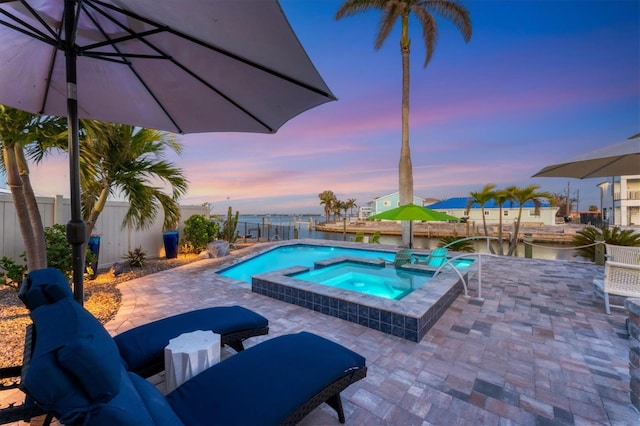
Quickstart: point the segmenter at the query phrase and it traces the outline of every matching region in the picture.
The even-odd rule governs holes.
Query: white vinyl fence
[[[164,218],[161,212],[151,227],[145,230],[138,231],[130,227],[122,228],[122,222],[128,208],[128,202],[108,201],[95,226],[94,235],[100,235],[99,268],[108,268],[116,261],[120,260],[131,250],[140,247],[144,250],[149,258],[165,257],[162,234],[162,225]],[[22,260],[18,257],[25,251],[22,235],[19,226],[14,204],[10,194],[0,193],[0,257],[6,256],[17,261]],[[70,200],[59,196],[53,197],[36,197],[44,226],[51,226],[55,224],[66,224],[70,219]],[[181,222],[179,226],[180,239],[183,235],[182,230],[184,221],[194,214],[208,215],[207,206],[181,206]]]

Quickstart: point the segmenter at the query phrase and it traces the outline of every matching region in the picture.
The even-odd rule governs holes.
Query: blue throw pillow
[[[101,324],[87,311],[72,299],[66,298],[56,303],[41,306],[30,313],[35,329],[35,345],[22,388],[46,410],[53,412],[63,423],[74,423],[92,410],[94,405],[108,401],[118,394],[121,384],[121,375],[122,365],[116,345]]]
[[[45,268],[30,272],[24,280],[21,286],[18,296],[31,312],[40,306],[54,303],[63,299],[73,299],[73,294],[68,280],[61,271],[55,268]]]

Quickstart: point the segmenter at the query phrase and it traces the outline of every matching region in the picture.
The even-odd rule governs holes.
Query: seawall
[[[459,223],[422,222],[414,222],[413,226],[414,236],[418,236],[430,238],[439,238],[447,236],[457,236],[461,238],[473,236],[484,236],[485,234],[482,223],[478,224],[473,222]],[[364,232],[365,235],[370,235],[377,231],[384,235],[401,235],[401,226],[399,222],[383,221],[341,221],[317,224],[315,229],[319,231],[341,233],[345,232],[350,233]],[[570,244],[577,231],[589,225],[575,224],[561,224],[553,226],[524,224],[519,228],[518,237],[521,242],[525,234],[531,234],[534,242],[542,242]],[[499,237],[498,225],[487,225],[488,236]],[[503,225],[503,238],[507,239],[514,230],[514,225]]]

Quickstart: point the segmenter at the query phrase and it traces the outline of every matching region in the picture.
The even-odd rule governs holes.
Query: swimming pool
[[[220,275],[249,283],[253,282],[251,277],[260,273],[270,272],[294,266],[305,266],[311,268],[316,262],[337,257],[352,257],[365,259],[384,260],[391,263],[395,256],[395,251],[370,250],[345,247],[334,245],[329,246],[305,244],[292,244],[278,247],[217,272]],[[474,260],[458,259],[454,263],[458,269],[468,268]],[[425,256],[417,255],[419,260],[425,260]]]
[[[467,281],[469,273],[477,270],[476,262],[465,260],[460,263],[460,275],[450,268],[434,276],[426,277],[427,285],[420,285],[401,299],[391,299],[320,284],[300,279],[296,275],[313,269],[328,268],[334,265],[352,263],[362,264],[380,269],[394,259],[397,247],[381,245],[375,249],[363,249],[361,243],[306,239],[295,241],[278,243],[277,247],[269,246],[261,252],[255,250],[243,258],[236,258],[237,264],[213,272],[237,282],[250,282],[252,292],[312,310],[418,343],[463,290],[463,281]],[[434,274],[421,265],[405,265],[395,270],[399,272],[416,272]],[[424,260],[429,252],[416,249],[417,254]]]

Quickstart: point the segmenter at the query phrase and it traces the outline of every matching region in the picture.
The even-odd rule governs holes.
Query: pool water
[[[340,247],[305,245],[291,245],[275,248],[259,255],[218,272],[220,275],[249,283],[251,283],[251,277],[257,274],[264,273],[295,266],[304,266],[312,268],[315,262],[341,256],[348,256],[369,259],[383,259],[387,261],[393,261],[395,253],[370,250],[353,249]]]
[[[325,267],[289,275],[294,278],[315,283],[393,300],[399,300],[423,285],[433,276],[429,273],[407,272],[391,267],[369,266],[352,262],[340,262],[340,263]]]
[[[314,267],[315,262],[342,256],[378,260],[382,259],[392,263],[395,257],[395,252],[391,252],[340,247],[300,244],[294,244],[275,248],[259,255],[217,272],[220,275],[246,282],[251,284],[253,275],[270,272],[295,266]],[[455,261],[456,268],[461,269],[469,266],[474,260],[461,259]],[[418,256],[421,261],[424,257]]]

